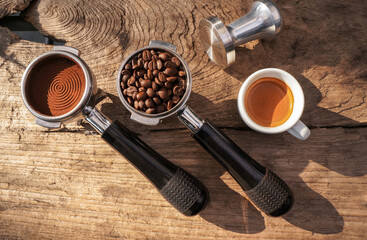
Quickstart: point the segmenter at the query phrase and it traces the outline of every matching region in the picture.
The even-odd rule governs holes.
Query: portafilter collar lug
[[[150,41],[149,46],[152,47],[160,47],[167,48],[175,52],[177,52],[177,46],[167,42],[154,40],[152,41]]]
[[[77,49],[67,46],[54,46],[54,50],[69,52],[77,56],[79,56],[79,51]]]

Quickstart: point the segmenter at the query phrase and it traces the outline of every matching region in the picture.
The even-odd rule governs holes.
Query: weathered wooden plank
[[[147,180],[125,160],[111,149],[96,135],[90,136],[78,133],[47,133],[25,130],[23,136],[9,131],[2,132],[0,147],[1,154],[0,189],[0,235],[24,238],[67,238],[71,237],[86,238],[185,238],[189,239],[268,238],[282,239],[280,238],[304,239],[313,236],[319,239],[327,238],[329,233],[334,238],[360,238],[366,234],[365,187],[367,183],[366,172],[366,128],[333,128],[314,130],[312,137],[304,142],[295,141],[290,135],[277,135],[264,138],[264,135],[244,130],[223,130],[236,142],[259,162],[275,171],[291,186],[296,198],[294,208],[283,218],[271,218],[261,214],[241,196],[242,191],[233,179],[190,137],[187,130],[176,130],[152,132],[144,132],[142,138],[163,155],[192,173],[208,187],[211,195],[211,203],[200,216],[189,218],[183,216],[174,210],[157,192]],[[175,136],[175,142],[166,136]]]
[[[178,239],[244,239],[298,239],[315,238],[362,239],[366,234],[366,127],[366,74],[367,56],[366,7],[363,1],[276,1],[285,19],[285,30],[272,42],[254,41],[237,49],[237,64],[224,70],[211,63],[200,47],[198,25],[201,18],[215,14],[227,24],[248,11],[252,2],[234,1],[186,1],[182,2],[162,1],[43,1],[33,1],[26,18],[45,33],[67,41],[67,45],[78,48],[97,79],[99,86],[108,96],[98,105],[106,115],[119,120],[138,133],[155,149],[169,159],[193,173],[209,188],[212,202],[200,216],[188,218],[177,213],[130,164],[101,141],[89,126],[72,124],[57,132],[50,132],[34,124],[34,118],[23,105],[20,94],[20,81],[24,70],[31,60],[44,52],[51,50],[51,46],[20,40],[5,28],[0,28],[0,115],[0,238],[9,239],[121,238]],[[280,175],[293,189],[297,200],[293,209],[285,218],[270,218],[259,213],[241,195],[242,191],[233,179],[193,140],[174,116],[157,127],[146,127],[130,121],[128,111],[124,109],[117,96],[115,85],[116,72],[122,60],[133,51],[148,44],[150,40],[163,40],[176,44],[179,52],[187,61],[193,74],[193,92],[188,104],[203,117],[212,119],[241,147],[260,162]],[[263,67],[278,67],[290,72],[300,81],[306,96],[305,112],[302,120],[313,128],[311,138],[303,143],[286,134],[264,135],[247,130],[237,114],[236,103],[237,92],[243,81],[253,72]]]

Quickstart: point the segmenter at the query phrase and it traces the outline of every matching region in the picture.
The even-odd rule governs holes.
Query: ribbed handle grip
[[[102,138],[134,165],[142,174],[154,184],[163,196],[166,199],[180,212],[187,216],[195,215],[204,209],[209,199],[208,191],[202,183],[193,176],[181,168],[175,165],[171,162],[155,151],[132,132],[117,121],[115,121],[106,129],[102,136]]]
[[[287,184],[271,171],[268,169],[266,169],[266,173],[261,182],[257,184],[257,186],[250,190],[245,192],[248,197],[252,202],[256,206],[262,211],[267,214],[273,216],[278,216],[282,215],[289,206],[292,206],[293,201],[292,194],[290,194],[291,191]]]
[[[200,210],[204,208],[207,203],[209,198],[208,193],[204,185],[195,178],[190,174],[181,168],[178,167],[177,171],[171,179],[160,191],[161,194],[168,202],[185,215],[190,216],[197,214]]]
[[[240,185],[254,205],[267,214],[271,216],[279,216],[285,213],[291,209],[293,201],[293,194],[290,188],[277,176],[268,169],[262,166],[247,154],[222,132],[207,121],[205,121],[197,132],[192,135],[233,177]]]

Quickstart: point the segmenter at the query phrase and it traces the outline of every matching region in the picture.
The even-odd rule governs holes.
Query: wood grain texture
[[[0,18],[9,14],[24,10],[29,4],[32,1],[30,0],[0,0]]]
[[[69,124],[60,130],[49,131],[36,125],[33,117],[22,103],[20,92],[20,81],[26,66],[41,53],[51,50],[52,46],[20,40],[7,29],[0,27],[0,114],[0,239],[245,239],[363,239],[367,234],[367,186],[366,112],[367,72],[367,5],[362,1],[275,1],[285,20],[284,30],[273,42],[254,41],[237,48],[237,63],[224,70],[213,64],[199,46],[198,27],[201,18],[216,15],[227,24],[244,14],[250,9],[252,1],[158,1],[38,0],[31,3],[24,16],[42,32],[66,41],[68,45],[79,49],[83,60],[87,63],[96,78],[104,97],[97,106],[110,118],[120,120],[156,150],[200,179],[210,190],[211,202],[205,211],[197,217],[188,218],[175,211],[137,170],[105,144],[87,124]],[[188,63],[193,75],[193,92],[188,103],[201,117],[210,119],[219,126],[242,148],[262,164],[271,169],[286,181],[294,192],[296,200],[292,211],[283,218],[270,218],[260,213],[245,199],[239,185],[191,137],[175,117],[170,117],[156,127],[143,126],[129,120],[129,115],[119,100],[115,86],[118,68],[124,58],[137,49],[148,45],[150,40],[163,40],[177,45],[178,51]],[[302,143],[288,134],[266,135],[250,131],[241,120],[237,112],[236,99],[241,84],[252,72],[265,67],[277,67],[288,71],[298,79],[305,92],[306,104],[302,120],[313,130],[310,139]],[[8,2],[0,1],[0,9],[9,9]]]

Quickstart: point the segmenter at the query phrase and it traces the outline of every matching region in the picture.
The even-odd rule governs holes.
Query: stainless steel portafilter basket
[[[271,40],[279,33],[282,27],[282,18],[278,9],[272,2],[264,0],[266,1],[256,1],[252,6],[251,10],[245,15],[241,17],[227,26],[225,26],[223,22],[214,15],[200,21],[199,30],[200,28],[200,38],[202,42],[202,45],[209,57],[213,62],[225,68],[235,62],[235,47],[250,41],[257,39]]]
[[[204,209],[209,200],[209,196],[207,190],[203,184],[189,173],[166,159],[155,151],[128,129],[117,121],[113,122],[98,110],[94,106],[93,99],[97,91],[96,83],[87,65],[80,59],[78,50],[69,47],[61,46],[56,46],[53,51],[47,52],[41,55],[32,61],[26,69],[23,76],[21,86],[22,99],[28,109],[36,118],[36,123],[44,127],[51,128],[60,128],[62,123],[80,119],[84,119],[100,133],[102,138],[113,148],[120,153],[144,175],[158,190],[163,197],[179,211],[185,215],[192,216]],[[45,114],[32,103],[30,95],[39,95],[38,86],[48,84],[48,82],[42,83],[37,82],[37,87],[33,92],[32,84],[35,84],[31,77],[33,73],[42,74],[37,68],[43,64],[47,64],[52,60],[59,59],[72,61],[82,69],[85,81],[83,94],[77,105],[71,111],[59,116],[54,116]],[[59,84],[54,86],[56,90],[68,95],[67,90],[63,87],[65,83],[64,79],[58,79]],[[69,87],[75,87],[76,83],[71,83]]]
[[[131,119],[142,124],[149,125],[157,125],[161,120],[176,113],[179,119],[192,133],[192,137],[218,161],[234,178],[241,186],[252,203],[262,211],[271,216],[279,216],[285,213],[292,207],[293,201],[293,194],[289,187],[276,175],[270,170],[262,166],[253,159],[234,143],[231,139],[209,122],[199,117],[186,103],[191,92],[192,84],[192,78],[190,70],[187,64],[184,60],[176,51],[176,46],[165,42],[157,41],[151,41],[149,46],[139,49],[127,57],[123,62],[118,72],[117,81],[117,89],[119,97],[123,104],[131,113]],[[124,69],[126,64],[144,50],[155,50],[168,52],[179,59],[186,74],[186,92],[176,106],[169,110],[158,114],[148,114],[142,111],[137,110],[127,102],[123,94],[121,87],[122,78],[121,73]]]

